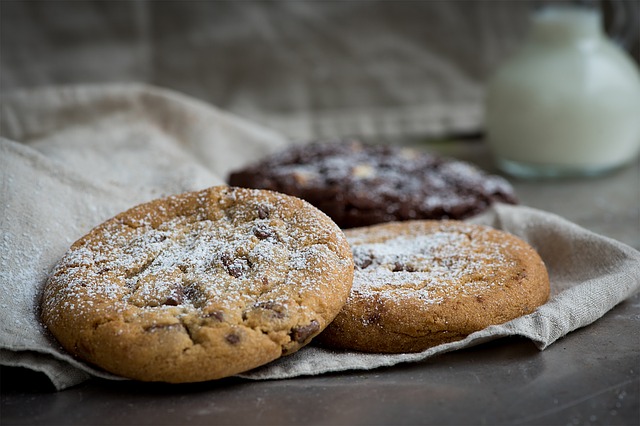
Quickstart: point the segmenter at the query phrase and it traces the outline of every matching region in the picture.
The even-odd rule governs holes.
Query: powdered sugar
[[[497,272],[513,265],[512,258],[505,256],[505,246],[486,238],[470,227],[466,232],[447,230],[421,235],[379,235],[375,242],[367,242],[367,234],[348,237],[353,251],[356,268],[352,292],[364,297],[401,298],[419,298],[426,303],[437,303],[452,295],[458,294],[469,295],[478,294],[489,287],[504,285],[504,280]]]
[[[294,217],[285,222],[277,216],[279,197],[273,194],[274,202],[244,207],[233,190],[220,200],[223,213],[208,219],[210,212],[205,208],[158,223],[158,215],[163,216],[165,207],[161,204],[147,214],[126,216],[126,220],[116,218],[104,224],[68,252],[54,272],[52,279],[59,285],[45,289],[45,306],[79,312],[94,309],[97,304],[110,304],[117,310],[135,309],[178,310],[182,311],[243,308],[265,298],[283,305],[289,304],[301,292],[319,293],[326,283],[315,278],[331,270],[331,265],[344,260],[337,257],[329,237],[325,244],[303,229],[307,224]],[[291,275],[297,271],[304,271],[292,280]],[[199,198],[199,205],[206,205],[207,201]],[[337,229],[329,231],[335,239]]]

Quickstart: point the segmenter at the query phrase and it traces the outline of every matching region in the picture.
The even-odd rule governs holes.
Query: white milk
[[[521,50],[499,69],[487,86],[486,113],[487,140],[495,155],[498,164],[505,172],[524,177],[583,175],[596,174],[618,167],[633,160],[640,150],[640,76],[636,65],[625,52],[606,38],[601,28],[601,18],[598,12],[586,9],[568,8],[548,8],[533,16],[531,33]]]

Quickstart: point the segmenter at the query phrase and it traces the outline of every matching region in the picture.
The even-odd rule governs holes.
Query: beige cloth
[[[503,5],[484,0],[475,2],[303,1],[144,1],[108,2],[92,0],[74,2],[50,0],[43,2],[4,2],[1,30],[4,42],[0,78],[3,88],[90,82],[137,81],[165,87],[193,96],[297,138],[357,134],[393,137],[400,135],[440,135],[453,132],[478,132],[482,117],[481,101],[483,80],[501,58],[518,44],[526,28],[529,13],[540,0]]]
[[[284,146],[289,142],[279,134],[177,93],[140,85],[108,85],[51,88],[12,94],[3,99],[0,114],[0,232],[0,364],[27,368],[45,373],[57,389],[64,389],[93,376],[118,378],[73,359],[47,334],[39,322],[37,308],[40,291],[50,269],[74,241],[100,222],[136,204],[158,197],[222,183],[231,169]],[[502,325],[486,328],[462,341],[436,347],[419,354],[383,355],[336,352],[310,347],[242,376],[253,379],[282,378],[354,369],[368,369],[405,362],[420,361],[436,354],[511,335],[526,336],[542,349],[571,331],[592,322],[640,288],[640,252],[619,242],[597,235],[554,215],[522,206],[497,206],[473,221],[489,224],[522,237],[537,249],[549,268],[553,295],[550,301],[534,313]]]
[[[2,1],[0,36],[2,59],[0,66],[0,87],[7,89],[75,83],[133,81],[171,88],[215,105],[296,138],[358,134],[388,139],[403,136],[446,137],[453,133],[480,132],[483,126],[483,91],[485,82],[501,63],[519,47],[528,30],[530,13],[543,5],[568,0],[468,1],[431,0],[427,1],[302,1],[298,0],[256,1],[217,0],[213,1],[147,0],[109,1],[97,0],[69,1]],[[638,1],[596,0],[588,2],[593,6],[618,4],[620,13],[605,14],[609,29],[636,44],[626,45],[633,53],[638,51],[638,11]]]

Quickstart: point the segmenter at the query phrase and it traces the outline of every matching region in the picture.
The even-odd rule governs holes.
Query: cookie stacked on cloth
[[[447,220],[443,221],[417,221],[397,222],[350,229],[345,232],[354,254],[355,272],[352,291],[344,308],[319,338],[322,343],[332,347],[380,353],[418,352],[437,345],[459,340],[490,325],[503,323],[532,312],[549,298],[549,281],[545,265],[534,249],[522,240],[510,234],[485,226]]]
[[[351,251],[341,230],[325,215],[305,201],[269,191],[220,186],[197,192],[186,193],[139,205],[101,224],[74,244],[54,269],[45,287],[41,304],[43,322],[69,353],[117,375],[145,381],[192,382],[221,378],[249,370],[296,351],[308,343],[330,323],[344,305],[352,284],[353,264]]]
[[[339,208],[335,217],[297,195],[286,195],[279,190],[220,186],[156,200],[133,208],[101,224],[75,243],[53,270],[42,294],[41,313],[44,324],[70,354],[110,372],[131,379],[179,383],[211,380],[245,372],[297,351],[313,340],[327,346],[349,350],[392,353],[417,352],[438,344],[460,339],[477,330],[532,312],[549,298],[549,281],[543,262],[534,250],[522,240],[498,230],[444,218],[411,220],[413,216],[397,216],[401,212],[426,212],[425,208],[400,195],[385,215],[353,214],[353,208]],[[507,183],[465,165],[440,166],[446,162],[433,158],[429,160],[455,181],[457,210],[450,203],[436,207],[431,199],[428,210],[468,218],[496,200],[516,202]],[[293,170],[295,182],[319,181],[312,174],[331,176],[337,169],[350,171],[359,192],[366,194],[365,181],[374,182],[376,195],[368,201],[392,200],[384,174],[371,165],[334,161],[334,172]],[[388,152],[379,167],[424,160],[408,151]],[[345,204],[333,184],[334,199],[324,201]],[[362,203],[370,213],[384,206]],[[362,157],[368,147],[348,148]],[[359,227],[354,221],[357,216],[367,218]],[[397,193],[410,193],[396,184]],[[430,173],[431,182],[437,182],[436,174]]]

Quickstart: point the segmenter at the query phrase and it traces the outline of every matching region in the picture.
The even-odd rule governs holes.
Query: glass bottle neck
[[[602,37],[603,33],[601,25],[601,16],[599,12],[595,10],[573,7],[558,7],[545,8],[535,14],[532,19],[532,25],[531,36],[534,41],[545,43],[555,43],[572,42],[598,39]]]

